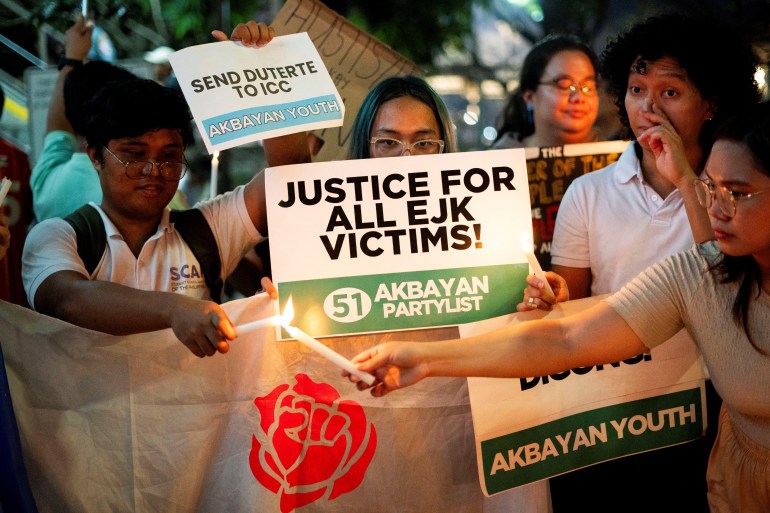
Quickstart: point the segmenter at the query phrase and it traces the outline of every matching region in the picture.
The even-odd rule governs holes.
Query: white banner
[[[370,512],[451,511],[455,513],[508,512],[545,503],[548,498],[541,492],[484,498],[477,479],[470,407],[465,379],[434,379],[378,400],[341,378],[338,368],[297,342],[277,342],[271,329],[237,338],[228,354],[197,359],[168,330],[122,337],[86,330],[5,302],[0,302],[0,337],[33,494],[40,513],[208,513]],[[273,315],[274,303],[262,295],[222,305],[236,325]],[[390,336],[380,335],[367,337],[329,338],[323,342],[348,358]],[[456,328],[408,333],[404,337],[428,341],[458,336]]]

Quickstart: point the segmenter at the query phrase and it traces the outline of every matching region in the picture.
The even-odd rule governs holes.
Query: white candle
[[[341,368],[358,377],[369,385],[373,384],[375,380],[375,376],[357,369],[354,364],[345,358],[317,340],[311,337],[298,328],[284,324],[284,327],[291,336],[328,359]]]
[[[1,206],[13,182],[6,177],[4,177],[0,183],[0,204]]]
[[[527,258],[534,275],[540,279],[545,283],[544,289],[554,295],[553,291],[545,276],[545,274],[540,265],[533,251],[533,247],[528,234],[524,233],[522,235],[522,248]]]
[[[282,322],[282,317],[277,315],[259,320],[240,325],[235,327],[236,336],[238,336],[267,327],[274,326],[272,327],[279,326]]]
[[[213,155],[211,164],[210,183],[210,198],[214,198],[217,193],[218,176],[219,162],[219,152],[215,151]]]
[[[86,0],[82,0],[82,15],[85,19],[87,17],[88,11],[88,1]]]

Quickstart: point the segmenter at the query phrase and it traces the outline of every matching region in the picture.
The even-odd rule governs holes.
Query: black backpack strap
[[[199,262],[206,283],[210,290],[212,299],[218,303],[222,302],[223,284],[221,277],[221,263],[217,243],[212,231],[200,210],[195,209],[180,211],[172,211],[170,219]],[[89,275],[92,274],[103,255],[106,247],[106,231],[101,218],[97,210],[89,205],[85,204],[64,218],[73,228],[76,234],[77,250]]]
[[[208,223],[200,210],[195,208],[181,211],[173,210],[169,220],[174,223],[175,228],[188,245],[200,264],[205,281],[210,291],[212,300],[221,304],[223,291],[223,281],[221,277],[222,267],[217,242]]]
[[[72,226],[76,234],[77,248],[78,253],[83,262],[87,272],[91,275],[104,254],[106,246],[106,231],[103,223],[98,211],[89,204],[85,204],[65,217],[63,219]]]

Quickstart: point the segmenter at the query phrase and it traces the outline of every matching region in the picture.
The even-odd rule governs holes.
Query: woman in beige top
[[[705,168],[706,179],[695,181],[700,202],[706,207],[716,240],[694,245],[689,251],[675,254],[648,268],[618,293],[582,313],[560,319],[525,322],[467,339],[428,343],[390,343],[378,345],[352,359],[360,369],[378,377],[371,392],[378,397],[431,376],[525,377],[552,374],[573,368],[605,364],[633,357],[662,343],[685,327],[702,352],[715,387],[723,399],[717,438],[710,456],[707,474],[709,507],[713,513],[770,511],[770,336],[770,179],[770,104],[765,103],[730,119],[720,129]],[[363,390],[367,385],[348,375]]]

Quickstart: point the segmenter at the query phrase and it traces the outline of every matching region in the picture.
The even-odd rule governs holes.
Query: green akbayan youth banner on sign
[[[295,314],[292,324],[313,336],[325,336],[458,325],[510,314],[521,300],[529,265],[521,241],[532,241],[531,211],[524,150],[517,149],[420,156],[328,162],[268,168],[265,178],[273,278],[280,294],[279,308],[282,312],[290,297]]]
[[[688,334],[683,329],[671,339],[647,353],[611,364],[577,368],[551,375],[516,379],[468,378],[476,442],[479,478],[485,494],[492,495],[601,462],[694,440],[703,435],[706,428],[704,375],[702,359]],[[541,318],[556,318],[574,314],[599,302],[600,296],[558,303],[550,314],[540,311],[521,313],[461,326],[460,333],[463,338],[506,325]]]

